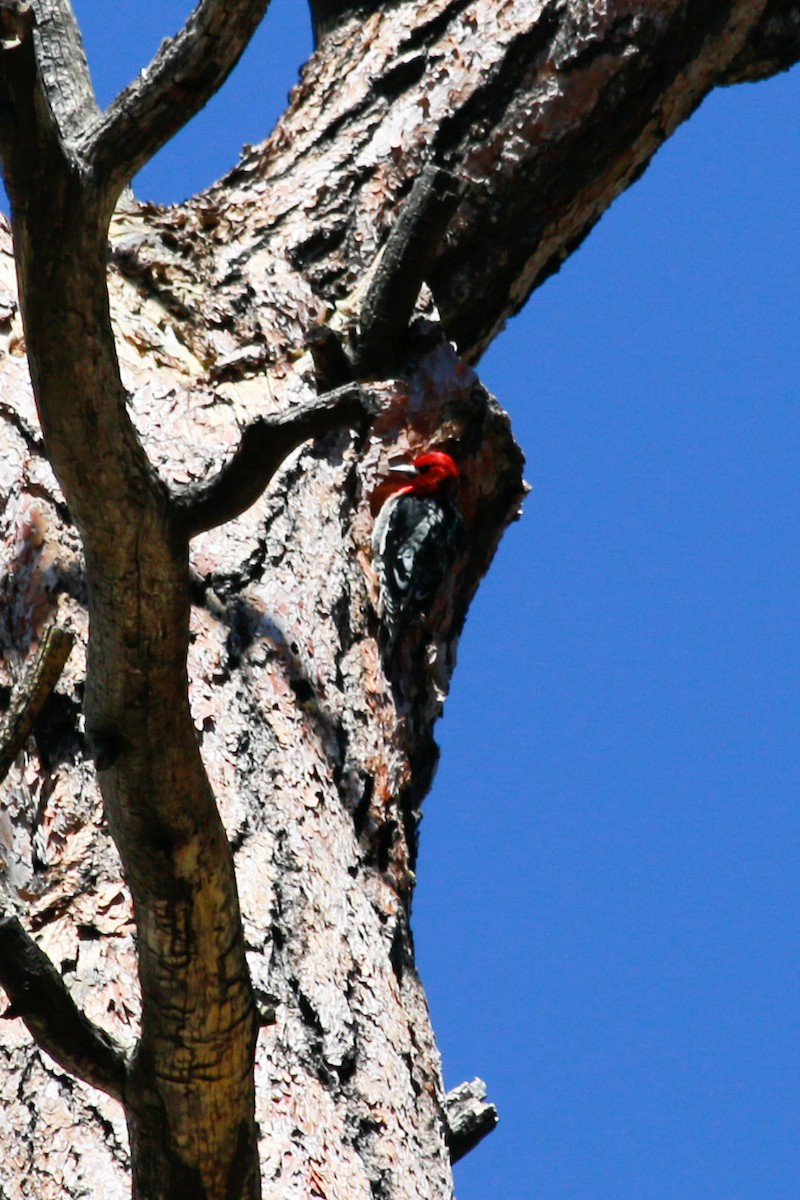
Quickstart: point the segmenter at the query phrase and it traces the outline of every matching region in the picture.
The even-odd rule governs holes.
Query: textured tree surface
[[[120,106],[100,115],[89,90],[67,0],[40,0],[3,11],[2,152],[15,225],[0,228],[0,484],[2,532],[0,700],[25,700],[35,657],[53,621],[75,634],[75,645],[27,740],[22,732],[0,794],[2,915],[19,917],[92,1025],[72,1040],[53,1016],[59,983],[8,984],[10,1014],[0,1028],[0,1197],[127,1196],[131,1188],[130,1127],[139,1196],[442,1200],[452,1194],[451,1159],[466,1151],[489,1111],[469,1089],[445,1105],[438,1056],[415,964],[409,923],[419,813],[436,761],[433,726],[446,696],[466,608],[523,496],[522,461],[504,412],[480,384],[474,365],[509,315],[553,272],[712,87],[766,76],[798,58],[800,10],[790,3],[456,0],[356,5],[319,0],[313,7],[319,44],[276,131],[207,192],[169,210],[123,198],[106,225],[120,191],[135,171],[226,76],[265,5],[206,1]],[[394,456],[442,445],[458,458],[469,547],[423,630],[387,668],[379,649],[369,496]],[[2,922],[2,979],[23,959],[14,923]],[[217,61],[208,49],[222,20],[230,43]]]

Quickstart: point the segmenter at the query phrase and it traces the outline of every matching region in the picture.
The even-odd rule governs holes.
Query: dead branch
[[[349,384],[303,406],[275,416],[260,418],[245,429],[233,458],[209,482],[187,490],[175,499],[175,528],[183,536],[189,538],[234,519],[256,501],[290,453],[304,442],[348,425],[352,427],[364,424],[374,413],[368,394],[356,384]]]
[[[268,0],[201,0],[178,35],[164,41],[151,63],[117,97],[108,108],[86,132],[81,148],[99,176],[117,194],[141,167],[201,109],[225,81],[248,44],[266,11]]]
[[[35,15],[34,38],[36,54],[46,92],[64,138],[78,137],[89,122],[100,114],[92,85],[82,39],[70,0],[30,0]]]
[[[11,1005],[3,1015],[7,1019],[18,1017],[22,1019],[37,1044],[65,1070],[121,1101],[126,1075],[125,1059],[122,1049],[102,1030],[93,1024],[76,1005],[60,975],[48,958],[15,917],[2,917],[0,921],[0,983],[8,995]]]
[[[36,177],[41,178],[43,165],[63,156],[60,132],[47,96],[34,45],[33,30],[35,19],[33,8],[19,0],[3,0],[0,4],[0,153],[6,185],[12,204],[20,202]]]
[[[360,379],[387,372],[405,349],[405,337],[420,289],[463,194],[463,186],[452,173],[438,166],[427,166],[418,177],[390,235],[362,305],[354,351],[355,368]]]
[[[27,740],[39,715],[54,689],[74,643],[74,635],[69,631],[53,623],[47,631],[30,668],[22,681],[14,690],[9,708],[0,727],[0,784],[4,780],[11,766]]]
[[[447,1142],[453,1164],[463,1157],[497,1126],[498,1114],[495,1105],[485,1102],[486,1086],[482,1079],[476,1078],[458,1086],[446,1095],[444,1103],[447,1125]]]

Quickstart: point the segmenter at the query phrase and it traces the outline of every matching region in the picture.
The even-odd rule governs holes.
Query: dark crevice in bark
[[[317,43],[340,24],[351,17],[359,15],[365,16],[384,6],[392,0],[309,0],[315,43]],[[394,0],[395,4],[405,0]]]
[[[54,771],[60,763],[79,762],[85,755],[85,745],[84,738],[80,730],[81,704],[71,696],[54,692],[44,707],[34,726],[33,732],[38,752],[47,771]]]
[[[40,457],[44,455],[44,443],[37,431],[10,405],[4,402],[0,402],[0,417],[12,425],[23,439],[29,452],[33,455]]]
[[[415,54],[411,53],[407,56],[397,58],[389,69],[375,81],[374,90],[391,102],[419,82],[428,66],[428,56],[424,53]]]
[[[45,632],[36,655],[24,678],[14,690],[0,730],[0,784],[4,780],[11,766],[28,739],[54,690],[74,643],[74,635],[69,631],[53,623]]]
[[[422,47],[428,46],[442,37],[451,23],[472,5],[473,0],[451,0],[441,12],[431,19],[421,21],[408,36],[399,42],[397,51],[398,57]]]
[[[307,240],[294,247],[291,252],[291,258],[292,264],[302,271],[327,258],[340,247],[348,232],[348,222],[342,219],[328,223],[323,223],[311,233]]]
[[[374,834],[373,848],[375,868],[382,873],[386,873],[392,861],[398,829],[397,823],[392,819],[385,819]]]
[[[360,840],[365,829],[374,791],[375,783],[373,775],[366,775],[361,779],[362,791],[358,802],[352,812],[353,823],[356,835]]]
[[[514,38],[506,49],[502,58],[484,84],[473,91],[468,100],[440,122],[433,145],[433,154],[438,160],[457,167],[462,163],[467,151],[479,145],[482,139],[475,136],[475,129],[488,120],[494,126],[499,114],[505,113],[510,103],[517,98],[523,78],[533,78],[539,65],[553,56],[556,37],[561,27],[560,22],[563,0],[552,0],[544,8],[535,26]]]
[[[398,983],[402,984],[404,975],[407,965],[413,961],[413,956],[409,954],[407,943],[407,927],[400,916],[394,927],[389,955],[391,966]]]
[[[315,369],[315,380],[318,393],[322,393],[345,385],[355,378],[354,366],[347,354],[340,335],[328,326],[315,323],[310,326],[306,338],[306,345],[313,357]]]
[[[355,103],[319,131],[317,142],[331,143],[347,130],[356,125],[360,118],[369,113],[374,107],[374,96],[368,92],[363,98]],[[364,129],[356,127],[353,131],[353,158],[355,158],[359,149],[367,143],[375,127],[385,113],[378,112],[371,115],[367,125]],[[371,171],[363,170],[352,174],[355,183],[371,178]],[[324,216],[324,207],[320,207],[320,213]]]

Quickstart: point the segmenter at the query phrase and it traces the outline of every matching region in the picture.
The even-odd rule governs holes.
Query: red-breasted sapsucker
[[[389,656],[398,642],[413,626],[424,624],[443,581],[452,568],[466,541],[464,525],[454,499],[459,473],[456,463],[447,452],[430,451],[417,457],[411,465],[393,468],[390,476],[378,486],[371,498],[373,511],[377,513],[372,538],[373,558],[380,589],[380,614],[386,633],[384,651]]]

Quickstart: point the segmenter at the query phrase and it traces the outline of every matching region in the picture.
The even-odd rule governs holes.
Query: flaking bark
[[[173,54],[211,90],[231,66],[260,7],[238,3],[224,51],[205,71],[193,36],[172,43],[108,114],[97,114],[66,0],[33,3],[40,41],[53,21],[74,73],[70,83],[58,52],[36,54],[19,11],[0,30],[6,46],[0,130],[14,217],[25,329],[20,319],[8,228],[0,230],[0,389],[3,568],[0,685],[19,682],[57,605],[80,639],[3,791],[0,839],[8,909],[19,911],[90,1025],[115,1038],[140,1195],[346,1196],[350,1200],[442,1200],[451,1194],[450,1160],[493,1124],[492,1110],[475,1091],[451,1127],[409,927],[419,811],[436,762],[432,729],[447,690],[466,607],[522,497],[521,460],[506,419],[471,367],[505,320],[558,265],[714,85],[784,67],[797,56],[796,8],[773,3],[529,4],[458,0],[386,4],[313,3],[319,45],[276,132],[206,193],[168,211],[127,202],[111,220],[109,296],[104,292],[107,215],[128,174],[174,129]],[[470,554],[439,601],[423,670],[416,655],[387,676],[377,648],[368,497],[391,455],[435,445],[457,447]],[[34,1047],[20,1020],[3,1021],[3,1195],[128,1194],[129,1162],[121,1105],[66,1076]],[[423,285],[408,329],[408,287],[381,292],[379,255],[429,160],[464,180],[465,192],[423,256],[411,290]],[[286,422],[361,367],[369,431],[350,414],[275,470],[259,462],[272,421]],[[367,297],[402,296],[403,321],[384,321],[364,363],[357,358]],[[41,445],[24,350],[29,357],[54,477]],[[310,336],[342,351],[323,360],[303,351]],[[195,22],[215,21],[232,7],[206,1]],[[83,171],[65,169],[78,143]],[[256,1129],[260,1137],[260,1180],[254,1176]]]

